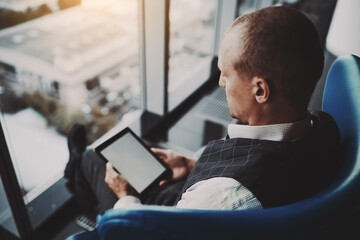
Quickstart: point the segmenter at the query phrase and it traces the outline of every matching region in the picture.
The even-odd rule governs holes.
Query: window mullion
[[[168,6],[168,0],[142,0],[141,3],[143,11],[141,15],[142,19],[141,21],[143,25],[140,37],[142,50],[139,52],[143,55],[141,56],[142,68],[142,77],[144,97],[144,105],[146,110],[161,116],[165,115],[167,111],[167,71],[166,67],[167,59],[167,50],[168,42],[166,42],[168,30],[167,18]]]
[[[234,20],[236,16],[237,4],[237,0],[219,0],[218,5],[218,9],[216,23],[215,43],[214,46],[214,56],[218,55],[219,50],[221,42],[224,37],[226,31],[228,27]]]

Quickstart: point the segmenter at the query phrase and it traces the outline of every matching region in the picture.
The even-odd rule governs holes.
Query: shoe
[[[70,156],[63,175],[71,181],[75,173],[79,167],[82,156],[86,149],[87,143],[87,133],[86,128],[84,125],[76,123],[71,129],[69,133],[67,138],[69,153]]]

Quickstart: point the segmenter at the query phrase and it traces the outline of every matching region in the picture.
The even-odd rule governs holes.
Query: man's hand
[[[116,195],[119,199],[127,195],[137,195],[135,190],[132,187],[119,173],[115,171],[111,163],[107,162],[106,166],[106,170],[105,181],[109,187]]]
[[[164,185],[166,183],[183,179],[187,177],[192,169],[196,162],[196,159],[187,158],[178,153],[171,150],[166,150],[155,148],[151,148],[152,151],[169,166],[172,171],[172,178],[169,180],[164,180],[160,182],[160,186]]]

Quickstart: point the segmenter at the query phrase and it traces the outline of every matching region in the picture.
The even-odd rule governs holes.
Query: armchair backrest
[[[340,129],[343,150],[344,166],[339,176],[330,187],[315,196],[299,202],[285,206],[269,209],[265,209],[234,211],[210,210],[180,209],[165,207],[145,206],[141,208],[110,210],[98,216],[99,227],[93,232],[87,233],[96,239],[239,239],[322,239],[326,239],[338,230],[344,225],[353,211],[353,207],[360,195],[360,68],[360,59],[352,55],[346,55],[336,60],[332,66],[328,75],[323,102],[323,110],[330,113],[335,119]],[[86,239],[78,235],[75,239]]]
[[[342,182],[343,190],[352,189],[352,184],[356,184],[355,178],[360,181],[359,172],[360,166],[360,151],[359,147],[360,135],[360,58],[354,55],[349,54],[338,58],[332,65],[327,77],[323,99],[323,110],[331,114],[337,122],[340,132],[345,162],[345,168],[341,171],[339,182]]]

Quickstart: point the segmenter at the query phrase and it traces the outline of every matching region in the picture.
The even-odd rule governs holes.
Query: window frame
[[[12,161],[9,149],[7,145],[6,136],[6,130],[3,126],[3,117],[1,114],[0,119],[0,144],[0,174],[8,202],[10,206],[13,217],[19,236],[22,237],[29,236],[32,231],[32,225],[28,214],[28,210],[25,204],[24,199],[21,193],[21,189],[18,181]]]
[[[227,28],[235,18],[236,14],[237,0],[218,0],[215,20],[214,33],[213,54],[211,59],[193,72],[177,89],[169,89],[168,79],[169,41],[170,30],[169,28],[170,24],[169,20],[170,0],[139,0],[140,11],[142,19],[140,21],[142,30],[140,34],[141,41],[140,45],[141,73],[143,88],[143,109],[161,116],[165,116],[177,107],[209,79],[211,72],[211,60],[218,55],[218,49]],[[193,79],[198,79],[198,81],[190,81]]]

